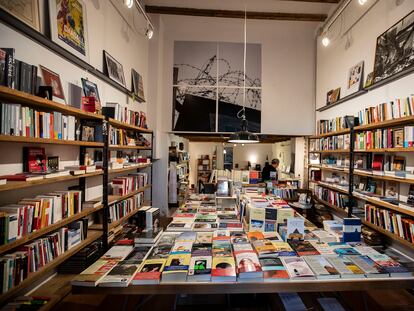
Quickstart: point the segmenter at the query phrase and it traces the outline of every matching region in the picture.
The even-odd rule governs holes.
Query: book
[[[148,259],[143,262],[141,266],[132,279],[131,284],[135,285],[146,284],[159,284],[162,272],[166,263],[166,259]]]
[[[74,278],[71,282],[72,285],[77,286],[87,286],[92,287],[97,286],[100,280],[102,280],[110,271],[113,268],[119,263],[115,260],[107,260],[99,259],[85,270]]]
[[[185,282],[187,277],[188,272],[191,258],[191,254],[171,254],[168,258],[166,264],[162,273],[162,282]]]
[[[253,251],[243,251],[235,253],[237,268],[238,276],[239,280],[247,278],[248,279],[252,278],[253,279],[262,278],[263,275],[260,263],[256,253]]]
[[[198,232],[203,231],[209,232],[214,231],[218,229],[218,223],[200,223],[194,222],[192,229]]]
[[[265,240],[267,239],[263,240],[257,240],[252,243],[255,249],[255,250],[259,256],[260,257],[264,256],[268,256],[271,254],[276,254],[276,249],[274,245],[271,240]]]
[[[121,261],[105,276],[99,281],[98,285],[101,287],[126,287],[130,284],[140,265]]]
[[[265,209],[263,208],[258,208],[251,206],[250,205],[248,216],[249,231],[259,231],[263,232],[265,227]]]
[[[290,240],[289,243],[293,250],[300,256],[319,255],[319,253],[315,247],[308,241],[300,240]]]
[[[364,273],[360,268],[347,258],[341,257],[334,255],[327,255],[325,257],[340,274],[342,279],[343,278],[359,278],[364,277]]]
[[[168,225],[166,230],[169,231],[187,231],[192,229],[193,227],[193,223],[179,222],[175,222],[173,221]]]
[[[325,257],[318,255],[316,256],[305,256],[304,259],[309,266],[311,268],[318,279],[326,279],[339,278],[340,274],[335,268]]]
[[[287,222],[287,219],[292,218],[294,217],[295,213],[293,209],[291,208],[282,208],[277,210],[277,223],[283,223]]]
[[[211,244],[212,242],[213,237],[213,233],[209,232],[197,232],[197,237],[195,243],[198,244]]]
[[[90,201],[86,201],[82,203],[82,208],[95,208],[101,205],[102,203],[102,201],[100,200],[88,200]]]
[[[211,256],[212,254],[212,248],[211,244],[193,244],[191,254],[193,257],[202,256]]]
[[[361,241],[361,219],[359,218],[344,218],[343,221],[343,241],[344,243],[351,242],[357,242]]]
[[[289,275],[287,272],[285,267],[282,262],[280,258],[268,257],[263,257],[259,259],[263,272],[263,281],[265,282],[269,282],[284,281],[289,279]]]
[[[385,277],[389,277],[389,274],[379,265],[368,256],[366,255],[363,255],[359,256],[350,256],[346,259],[353,261],[364,273],[367,278]]]
[[[288,243],[284,242],[276,241],[272,241],[272,245],[273,244],[275,248],[275,253],[274,251],[275,256],[279,257],[290,256],[296,256],[296,253],[291,247]]]
[[[212,256],[194,256],[194,254],[191,258],[190,265],[187,278],[188,281],[196,281],[207,282],[211,280],[212,258]]]
[[[145,228],[149,230],[156,230],[159,228],[160,224],[160,210],[161,209],[153,207],[147,210],[146,211],[146,226]]]
[[[299,257],[282,257],[281,260],[285,267],[291,279],[315,279],[315,275],[306,263],[303,258]]]
[[[158,239],[159,239],[163,232],[163,230],[161,229],[159,230],[144,230],[140,233],[135,235],[134,237],[134,241],[135,245],[142,244],[152,244],[156,243]]]
[[[217,241],[213,241],[212,247],[212,251],[213,257],[228,257],[233,255],[232,248],[232,247],[229,241],[223,240],[215,240]]]
[[[23,147],[23,170],[30,173],[35,172],[43,172],[47,171],[46,166],[46,159],[45,148],[39,147]]]
[[[250,230],[247,234],[248,238],[249,239],[251,243],[257,240],[263,240],[264,238],[264,236],[262,232],[250,232]]]
[[[191,254],[192,246],[193,246],[193,242],[176,242],[172,248],[170,252],[170,254]]]
[[[100,258],[103,260],[114,260],[121,261],[125,259],[132,251],[133,250],[133,246],[114,245]]]
[[[392,277],[399,277],[412,276],[412,273],[398,262],[394,260],[390,257],[384,254],[372,254],[367,256],[371,259],[378,265],[379,265],[384,272],[389,274]]]
[[[10,181],[31,181],[40,180],[44,179],[44,176],[40,175],[25,173],[19,173],[21,174],[9,175],[4,175],[0,176],[0,179]]]
[[[299,217],[293,217],[291,218],[287,218],[287,229],[286,238],[289,240],[302,239],[304,235],[304,219]]]
[[[322,255],[334,255],[335,253],[332,247],[328,244],[324,242],[316,241],[310,241],[310,242],[315,249]]]
[[[235,261],[233,257],[213,257],[212,263],[212,267],[211,278],[212,282],[236,282],[237,278],[236,275],[236,266]]]

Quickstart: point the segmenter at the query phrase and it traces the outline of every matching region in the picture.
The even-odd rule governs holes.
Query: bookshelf
[[[101,149],[103,157],[102,168],[94,172],[74,176],[70,175],[31,181],[8,182],[0,187],[0,191],[5,198],[9,192],[49,185],[52,193],[55,184],[78,180],[78,185],[73,186],[82,191],[81,203],[85,202],[86,180],[93,177],[102,177],[102,191],[101,204],[94,208],[83,208],[80,212],[37,230],[27,234],[20,238],[0,246],[0,257],[16,250],[20,247],[54,232],[70,224],[85,218],[99,213],[103,214],[103,222],[98,230],[93,229],[96,225],[88,227],[87,237],[35,272],[31,273],[19,284],[11,288],[5,293],[0,295],[0,306],[10,299],[24,292],[26,288],[32,286],[34,282],[41,281],[47,277],[62,263],[82,249],[97,240],[101,240],[104,250],[108,248],[108,230],[121,224],[136,213],[138,209],[120,220],[112,223],[108,227],[109,217],[109,205],[117,203],[129,198],[138,193],[150,190],[150,203],[152,199],[152,187],[150,182],[152,181],[153,134],[152,130],[135,126],[106,117],[102,115],[85,112],[79,109],[19,91],[0,86],[0,102],[7,102],[19,104],[23,106],[46,112],[61,112],[62,114],[75,117],[82,126],[85,121],[94,121],[96,125],[100,125],[107,129],[109,125],[121,128],[131,132],[150,135],[151,146],[135,146],[109,145],[109,139],[107,131],[103,131],[103,142],[53,139],[20,136],[0,135],[0,145],[4,147],[14,143],[18,146],[35,144],[46,145],[74,146],[79,148],[79,165],[84,165],[84,156],[87,152],[87,148]],[[137,172],[144,169],[149,169],[148,179],[149,183],[146,186],[124,196],[110,196],[109,191],[109,176],[121,173]],[[128,166],[118,169],[108,170],[110,149],[126,149],[150,152],[149,163]]]
[[[187,151],[181,150],[176,146],[169,146],[169,160],[168,199],[168,203],[169,207],[176,207],[181,205],[184,201],[187,195],[190,188],[190,183],[189,179],[190,175],[190,159]]]
[[[410,220],[414,220],[414,209],[405,208],[381,199],[375,196],[352,189],[354,184],[354,178],[358,178],[359,183],[361,178],[365,178],[366,182],[372,180],[377,182],[380,186],[381,191],[385,192],[387,182],[401,184],[414,185],[414,179],[395,177],[391,175],[380,175],[374,174],[369,171],[374,154],[383,154],[383,157],[397,155],[412,158],[411,154],[414,150],[414,147],[396,147],[360,149],[356,149],[357,139],[359,134],[369,131],[384,130],[385,134],[390,129],[401,129],[405,126],[410,126],[414,125],[414,115],[398,118],[375,122],[356,126],[351,129],[346,129],[319,135],[310,136],[308,143],[309,151],[308,156],[313,153],[319,154],[320,160],[320,164],[316,164],[308,162],[308,176],[310,185],[313,183],[328,189],[347,194],[349,197],[348,214],[338,207],[320,199],[315,199],[320,203],[330,208],[335,212],[350,217],[358,217],[353,211],[353,207],[369,204],[400,215]],[[350,146],[349,150],[340,149],[336,150],[311,150],[311,141],[346,134],[350,135]],[[323,177],[323,172],[332,172],[348,176],[350,185],[348,192],[334,187],[323,182],[317,181],[312,181],[310,177],[312,170],[320,170]],[[362,223],[367,226],[381,233],[393,241],[397,242],[404,247],[414,248],[414,244],[400,236],[367,221],[362,217]],[[349,158],[349,168],[337,167],[333,165],[326,165],[321,160],[323,156],[327,156],[335,153],[344,155]],[[358,170],[354,171],[355,155],[366,156],[367,158],[368,172],[363,172]],[[392,143],[394,143],[394,136],[391,136]],[[378,143],[374,139],[372,143]],[[404,135],[404,140],[408,139]],[[401,195],[401,188],[399,196]]]

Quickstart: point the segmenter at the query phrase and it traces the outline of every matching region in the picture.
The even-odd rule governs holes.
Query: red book
[[[383,162],[384,156],[380,154],[376,154],[373,156],[372,169],[375,170],[379,170],[379,171],[383,170]]]
[[[24,170],[25,171],[30,173],[33,172],[37,172],[46,171],[46,161],[45,148],[37,147],[24,147],[23,150],[23,156],[24,164],[23,162]]]
[[[5,179],[8,181],[30,181],[39,180],[43,179],[43,176],[20,173],[21,174],[9,175],[4,175],[0,176],[0,179]]]

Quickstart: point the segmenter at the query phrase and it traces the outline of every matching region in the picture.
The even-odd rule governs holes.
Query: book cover
[[[257,240],[252,243],[256,251],[260,256],[265,254],[274,253],[276,252],[276,249],[272,241],[268,240],[264,239],[266,240]]]
[[[303,278],[315,278],[315,275],[306,263],[301,257],[285,257],[281,258],[281,260],[285,267],[290,277],[290,278],[294,279]]]
[[[166,264],[164,268],[163,274],[168,274],[178,272],[187,272],[189,269],[190,262],[191,258],[191,254],[171,254],[168,258]]]
[[[143,263],[136,274],[134,276],[132,280],[132,284],[139,284],[149,282],[153,282],[158,283],[159,281],[166,262],[166,259],[148,259],[143,262]]]
[[[212,264],[212,277],[236,277],[236,265],[233,257],[213,257]]]
[[[192,249],[193,242],[176,242],[172,248],[170,253],[173,254],[190,254]]]
[[[320,255],[316,248],[308,241],[298,240],[290,240],[289,243],[293,250],[300,256],[319,255]]]
[[[39,147],[24,147],[23,150],[23,168],[25,172],[30,172],[28,173],[37,172],[43,172],[47,171],[46,163],[46,159],[45,148]]]
[[[121,261],[101,280],[99,282],[99,286],[108,287],[108,286],[112,287],[127,287],[138,270],[139,266],[140,265],[125,262]]]
[[[361,219],[357,218],[344,218],[343,221],[343,241],[344,243],[351,242],[360,242],[361,240]]]
[[[288,243],[284,242],[276,241],[272,241],[272,245],[273,244],[275,248],[275,252],[279,257],[288,256],[296,256],[296,253],[291,247]]]
[[[96,286],[101,279],[119,262],[115,260],[107,260],[99,259],[89,267],[80,274],[75,277],[71,282],[72,285],[81,286]]]
[[[249,212],[249,231],[259,231],[263,232],[264,231],[265,219],[265,210],[264,208],[260,208],[250,207]]]
[[[394,260],[390,257],[384,254],[378,254],[380,255],[373,254],[372,255],[368,255],[374,262],[382,268],[384,272],[388,273],[392,276],[396,274],[407,274],[411,275],[411,273],[408,269],[403,266],[398,262]]]
[[[237,266],[237,270],[239,274],[243,273],[256,272],[260,272],[262,271],[260,263],[258,258],[255,252],[253,251],[243,251],[245,252],[240,252],[235,254]]]
[[[248,239],[249,239],[251,243],[257,240],[263,240],[264,238],[264,234],[261,232],[249,232],[247,233]]]
[[[210,256],[193,256],[190,262],[190,266],[188,274],[189,276],[198,275],[210,275],[211,273],[212,261],[212,257]]]
[[[213,257],[225,257],[232,256],[232,254],[233,256],[232,247],[229,241],[227,241],[215,240],[217,241],[213,241],[212,248]]]
[[[199,256],[211,256],[212,254],[212,248],[211,244],[193,244],[191,255],[194,257]]]
[[[287,222],[287,219],[292,218],[293,218],[295,213],[293,209],[291,208],[281,208],[277,210],[277,223],[283,223]]]
[[[302,239],[304,235],[304,219],[299,217],[293,217],[287,219],[287,231],[286,236],[288,240],[295,239]]]
[[[211,244],[212,242],[213,237],[213,233],[211,232],[197,232],[197,236],[196,241],[195,243],[200,244]]]
[[[114,260],[121,261],[125,259],[132,251],[133,250],[133,246],[116,245],[112,247],[100,258],[103,260]]]
[[[317,278],[339,278],[340,274],[336,269],[325,257],[321,256],[305,256],[304,259],[309,266],[313,271],[315,274]]]

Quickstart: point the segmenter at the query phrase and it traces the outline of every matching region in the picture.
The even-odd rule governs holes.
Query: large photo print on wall
[[[81,0],[49,0],[50,29],[52,40],[86,62],[89,62],[87,22],[86,19],[86,10],[84,2]]]
[[[120,63],[107,52],[104,49],[104,66],[105,72],[108,76],[111,79],[125,87],[126,86],[125,81],[124,73],[122,64]]]
[[[261,126],[261,44],[247,44],[246,51],[246,71],[245,76],[243,68],[244,48],[243,43],[213,42],[189,41],[175,41],[174,46],[173,92],[173,130],[180,131],[223,132],[232,132],[240,130],[240,120],[236,117],[243,104],[246,108],[246,117],[248,121],[248,129],[253,132],[260,132]],[[246,79],[244,88],[244,75]]]
[[[411,11],[410,13],[398,22],[377,38],[374,68],[374,84],[382,80],[390,77],[414,65],[414,11]]]

